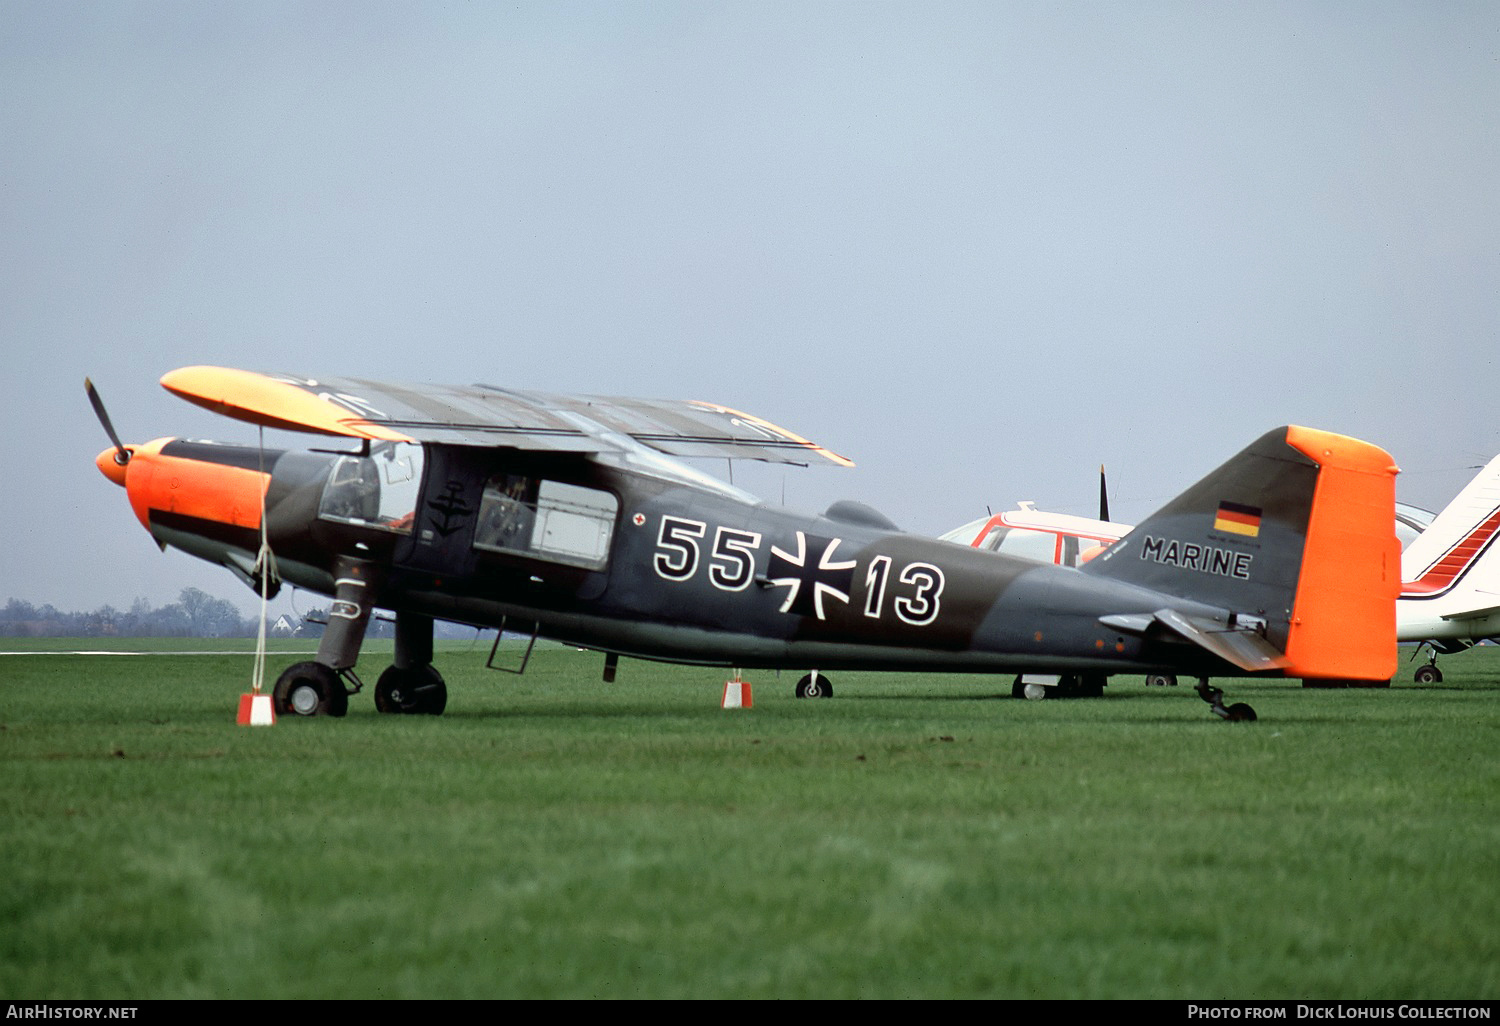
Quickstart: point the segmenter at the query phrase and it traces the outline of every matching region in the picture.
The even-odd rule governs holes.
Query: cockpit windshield
[[[388,443],[373,448],[368,456],[353,454],[340,457],[331,470],[320,501],[319,516],[323,519],[405,534],[411,531],[422,477],[423,451],[420,445],[408,443]]]

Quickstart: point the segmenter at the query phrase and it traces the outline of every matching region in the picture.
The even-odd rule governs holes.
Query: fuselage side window
[[[602,568],[607,562],[619,501],[612,492],[583,486],[513,474],[500,474],[491,478],[484,489],[474,543],[476,548],[486,551],[513,553],[589,568]]]

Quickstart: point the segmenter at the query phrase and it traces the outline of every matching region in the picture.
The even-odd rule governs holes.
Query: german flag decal
[[[1219,506],[1214,523],[1214,529],[1247,537],[1257,537],[1260,529],[1262,514],[1261,508],[1226,501],[1222,501]]]

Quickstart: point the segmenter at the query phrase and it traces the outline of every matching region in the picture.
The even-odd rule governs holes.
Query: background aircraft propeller
[[[1109,522],[1109,516],[1107,490],[1105,471],[1105,466],[1101,463],[1100,472],[1099,521]]]
[[[110,440],[116,448],[115,462],[122,467],[130,461],[131,453],[123,444],[115,430],[99,395],[89,378],[85,378],[86,391],[95,413]]]

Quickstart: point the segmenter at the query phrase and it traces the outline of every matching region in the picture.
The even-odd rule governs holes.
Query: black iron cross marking
[[[769,585],[788,587],[789,591],[780,611],[802,616],[814,615],[820,620],[826,620],[824,598],[833,598],[847,604],[850,598],[857,560],[836,561],[833,556],[842,539],[808,536],[798,530],[796,553],[789,553],[776,546],[772,546],[767,576]],[[808,557],[813,550],[821,553],[814,564]]]

